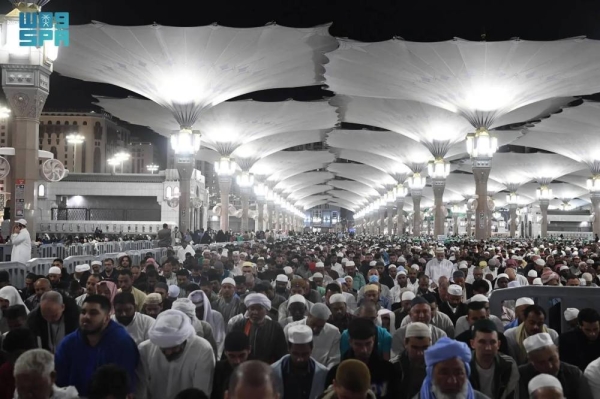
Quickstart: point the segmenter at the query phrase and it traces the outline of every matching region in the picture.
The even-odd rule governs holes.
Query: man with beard
[[[234,331],[227,334],[224,344],[224,357],[216,364],[211,395],[211,399],[223,399],[226,390],[229,384],[229,380],[235,368],[244,362],[247,361],[250,353],[250,343],[248,338],[242,331]]]
[[[331,316],[327,322],[331,324],[338,328],[339,331],[342,332],[346,330],[350,322],[354,317],[350,312],[349,314],[347,307],[346,298],[342,293],[338,293],[332,295],[329,299],[329,307],[331,311]]]
[[[260,360],[270,364],[278,360],[287,353],[287,342],[282,328],[277,321],[265,318],[267,313],[271,308],[271,302],[264,294],[251,293],[245,297],[244,303],[248,311],[248,318],[244,317],[233,324],[231,331],[242,331],[248,336],[251,343],[251,349],[250,360]]]
[[[470,370],[471,352],[466,344],[444,337],[439,340],[425,352],[425,360],[427,375],[418,394],[414,399],[490,399],[489,397],[473,389],[468,379],[470,374]]]
[[[225,326],[231,318],[236,315],[242,313],[243,304],[240,298],[234,295],[235,291],[235,279],[227,277],[222,281],[218,299],[213,304],[214,310],[220,312],[223,317]]]
[[[85,299],[79,318],[79,329],[65,337],[58,347],[55,358],[57,376],[56,385],[60,387],[75,386],[81,396],[86,397],[88,393],[89,384],[96,369],[107,364],[114,364],[126,370],[130,378],[129,393],[135,394],[135,379],[136,371],[139,361],[139,354],[137,346],[125,329],[110,319],[111,304],[109,299],[101,295],[91,295]]]
[[[154,319],[163,311],[163,300],[162,296],[158,293],[152,293],[148,295],[145,300],[143,308],[142,313],[151,317]]]
[[[402,397],[411,399],[421,390],[422,383],[426,376],[426,372],[424,356],[425,351],[431,346],[431,331],[427,325],[419,322],[415,322],[408,325],[405,340],[405,349],[400,356],[398,356],[391,360],[397,370],[397,374],[401,379],[401,391],[406,395]]]
[[[197,336],[188,316],[182,312],[171,309],[160,314],[148,334],[150,339],[139,345],[142,370],[136,398],[144,399],[148,397],[159,398],[173,398],[182,390],[190,388],[196,388],[209,395],[211,394],[215,362],[214,352],[208,341],[203,338]]]
[[[306,325],[296,325],[290,327],[288,331],[288,347],[289,355],[284,356],[271,366],[282,382],[280,386],[280,398],[315,399],[324,391],[328,371],[326,367],[312,358],[313,342],[313,334],[311,328]]]
[[[116,321],[125,328],[137,345],[148,339],[148,333],[155,321],[151,316],[136,312],[135,303],[135,299],[131,293],[118,293],[113,300],[113,305],[115,313],[111,317],[112,321]]]

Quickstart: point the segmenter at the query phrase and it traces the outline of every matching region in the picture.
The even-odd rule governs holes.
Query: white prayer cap
[[[188,298],[196,305],[202,305],[205,303],[205,299],[208,300],[205,293],[201,290],[195,290],[188,295]]]
[[[420,267],[418,265],[414,264],[412,266],[411,264],[411,269],[418,270],[420,270]]]
[[[445,251],[445,249],[441,247],[437,247],[439,248],[436,248],[435,252],[438,253],[444,253]]]
[[[590,259],[589,258],[586,262],[587,264],[592,265],[594,264],[594,260]]]
[[[242,265],[242,267],[253,267],[253,269],[256,265],[253,263],[248,261],[244,261]]]
[[[293,325],[289,327],[288,332],[288,341],[293,344],[307,344],[313,342],[313,332],[311,328],[306,325],[302,324],[300,325]]]
[[[316,268],[324,268],[324,263],[322,262],[317,262],[315,265]]]
[[[342,264],[344,264],[348,262],[348,259],[347,258],[343,258],[341,261]]]
[[[567,308],[564,312],[564,317],[566,321],[571,321],[577,318],[579,313],[579,310],[575,308]]]
[[[97,260],[91,262],[91,266],[97,265],[101,266],[102,264],[102,262]]]
[[[530,305],[534,305],[534,303],[533,299],[527,297],[523,297],[516,300],[515,307],[517,307],[525,305],[530,306]]]
[[[127,254],[123,252],[122,253],[118,253],[117,258],[119,259],[125,256],[127,256]]]
[[[397,261],[397,262],[402,263],[406,263],[406,259],[402,256],[400,256]]]
[[[506,273],[500,273],[502,274],[498,274],[497,279],[504,278],[506,278],[508,281],[509,277]]]
[[[454,284],[453,284],[448,287],[448,293],[449,295],[458,296],[462,296],[462,287],[458,285]]]
[[[343,253],[342,252],[338,252],[337,254],[336,252],[336,257],[344,258],[343,257]]]
[[[15,222],[24,226],[28,225],[27,224],[27,221],[24,219],[20,219]]]
[[[454,256],[450,256],[448,260],[451,261],[455,261],[456,259],[457,258],[453,255]]]
[[[181,311],[171,309],[160,313],[151,327],[148,332],[148,336],[152,344],[156,345],[160,348],[171,348],[182,344],[189,338],[195,336],[196,333],[189,317]]]
[[[431,330],[428,325],[420,322],[413,322],[408,324],[406,329],[405,338],[416,337],[426,337],[431,338]]]
[[[468,269],[468,263],[465,261],[461,261],[460,263],[459,261],[458,268],[461,269]]]
[[[311,277],[316,278],[322,278],[324,277],[322,273],[316,272],[318,273],[316,273]]]
[[[90,270],[90,268],[91,268],[89,264],[82,264],[80,265],[76,265],[75,270],[76,273],[82,273]]]
[[[542,286],[543,284],[541,278],[538,277],[533,280],[532,285],[537,285]]]
[[[265,258],[263,257],[259,257],[258,256],[257,261],[263,260],[264,262]]]
[[[482,294],[477,294],[472,297],[469,302],[472,303],[474,302],[489,303],[489,298],[486,296]]]
[[[344,295],[339,293],[337,293],[330,296],[329,301],[330,304],[339,303],[346,303],[346,299]]]
[[[415,297],[416,295],[411,291],[405,291],[407,292],[403,292],[401,296],[401,301],[412,301]]]
[[[388,266],[388,270],[391,269],[397,269],[397,266],[393,264],[391,264]]]
[[[180,292],[180,288],[176,285],[170,285],[168,288],[168,297],[172,298],[176,298],[179,296]]]
[[[328,320],[331,315],[331,312],[329,308],[325,304],[321,303],[316,303],[311,307],[310,311],[310,315],[320,320]]]
[[[240,255],[239,251],[234,251],[233,250],[232,255]]]
[[[247,253],[245,252],[240,252],[240,256],[243,257],[247,257]]]
[[[157,305],[162,303],[162,297],[160,294],[156,293],[152,293],[147,295],[144,301],[144,305],[148,304],[152,304],[152,305],[156,304]]]
[[[535,264],[539,266],[545,266],[546,262],[541,258],[535,261]]]
[[[248,294],[244,300],[244,304],[247,308],[254,305],[259,305],[263,306],[266,310],[270,310],[271,308],[271,301],[265,296],[267,295],[256,293],[250,293],[252,294]]]
[[[352,261],[347,261],[345,264],[346,267],[353,266],[355,266],[355,263]]]
[[[289,281],[288,277],[284,274],[278,274],[276,278],[276,282],[282,282],[287,283]]]
[[[285,266],[283,269],[283,270],[286,275],[288,274],[292,274],[293,272],[293,268],[289,266]]]
[[[49,275],[61,275],[62,273],[61,268],[54,266],[52,268],[51,266],[48,272]]]
[[[377,262],[375,261],[371,261],[369,264],[370,267],[372,267],[376,266]]]
[[[560,267],[559,270],[559,271],[568,270],[569,270],[569,267],[565,265],[564,265]]]
[[[550,346],[554,346],[554,343],[551,337],[548,333],[539,333],[526,338],[523,342],[524,347],[527,353]]]
[[[301,303],[305,305],[306,307],[306,300],[304,297],[304,296],[297,294],[293,295],[288,299],[287,309],[288,308],[294,303]]]
[[[402,275],[406,276],[408,274],[403,270],[402,270],[397,273],[397,277]]]
[[[539,374],[530,380],[528,384],[528,389],[529,395],[533,395],[536,391],[542,388],[554,388],[563,394],[563,389],[560,381],[555,377],[549,374]]]
[[[229,277],[226,278],[222,280],[221,285],[228,284],[233,285],[231,286],[236,286],[235,280],[233,278]]]
[[[532,269],[532,270],[529,271],[527,277],[530,277],[534,278],[538,277],[538,275],[537,271],[536,271]]]
[[[587,282],[591,282],[593,280],[593,276],[589,272],[588,274],[587,272],[582,274],[582,278]]]
[[[187,298],[177,298],[172,304],[172,309],[180,311],[187,315],[191,320],[196,318],[196,306]],[[149,296],[154,294],[150,294]],[[161,302],[162,304],[162,299]]]

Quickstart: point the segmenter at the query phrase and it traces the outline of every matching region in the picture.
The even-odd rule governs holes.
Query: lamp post
[[[121,166],[121,172],[123,175],[124,171],[124,163],[129,160],[130,160],[131,156],[129,153],[122,151],[115,154],[114,157],[120,164]]]
[[[107,160],[107,162],[111,167],[112,165],[112,174],[116,174],[116,166],[120,164],[120,161],[115,158],[111,158]]]
[[[591,178],[587,179],[587,188],[590,192],[590,195],[592,204],[593,216],[594,216],[592,224],[593,230],[593,235],[600,235],[600,174],[594,174]]]
[[[477,240],[486,239],[487,238],[488,225],[487,221],[488,215],[487,203],[486,199],[488,194],[487,185],[492,163],[492,158],[498,147],[497,139],[491,136],[486,128],[481,127],[474,133],[468,134],[466,143],[468,152],[472,160],[472,167],[476,188],[476,194],[478,198],[477,204],[475,226],[475,236]]]
[[[40,175],[39,162],[39,119],[49,92],[49,84],[54,62],[58,55],[58,48],[53,41],[45,41],[43,46],[37,47],[20,46],[19,17],[21,12],[38,12],[47,1],[39,0],[29,0],[25,2],[12,2],[16,7],[8,15],[0,16],[1,31],[0,46],[0,63],[2,71],[2,87],[14,119],[14,128],[11,133],[16,162],[12,170],[12,181],[19,184],[19,190],[13,197],[15,204],[11,209],[11,220],[23,218],[27,220],[28,229],[34,238],[36,231],[37,188]]]
[[[215,173],[217,173],[221,197],[221,211],[220,228],[223,232],[227,232],[229,229],[229,197],[231,186],[233,176],[236,170],[237,166],[231,158],[224,156],[214,164]]]
[[[85,139],[86,138],[82,135],[76,134],[70,134],[66,136],[66,140],[68,143],[73,145],[73,172],[77,174],[76,167],[76,163],[77,145],[83,143]]]
[[[158,171],[159,167],[159,166],[155,164],[151,164],[146,166],[147,170],[152,174],[154,174],[154,172]]]
[[[397,211],[397,221],[396,234],[401,236],[404,232],[404,219],[403,210],[405,197],[408,195],[408,191],[406,187],[402,183],[397,185],[395,192]]]
[[[172,134],[170,138],[171,147],[175,155],[175,164],[178,171],[180,187],[179,208],[179,229],[182,233],[186,233],[191,223],[190,215],[191,203],[191,179],[195,166],[195,154],[199,151],[201,143],[201,137],[200,133],[196,131],[192,131],[191,127],[182,126],[180,131]]]
[[[241,232],[243,233],[248,230],[249,222],[248,214],[249,202],[249,197],[252,190],[252,186],[254,185],[254,176],[247,171],[242,171],[242,173],[236,177],[236,181],[240,189],[242,205]]]
[[[413,217],[413,236],[420,236],[421,232],[421,219],[420,204],[422,196],[422,191],[426,184],[426,178],[421,176],[420,172],[416,172],[408,178],[407,183],[410,189],[412,199],[413,199],[414,216]]]
[[[428,173],[432,180],[432,185],[434,196],[434,205],[435,209],[434,222],[434,236],[444,235],[444,220],[445,218],[443,212],[443,195],[445,187],[445,183],[446,179],[450,173],[450,164],[445,162],[442,158],[439,158],[434,161],[428,163]]]
[[[539,201],[542,215],[541,226],[541,235],[542,239],[547,237],[548,218],[548,209],[550,200],[553,199],[553,194],[552,189],[547,186],[546,184],[542,184],[536,191],[536,196]]]

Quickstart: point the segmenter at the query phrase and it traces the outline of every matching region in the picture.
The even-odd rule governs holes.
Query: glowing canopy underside
[[[370,97],[412,100],[434,105],[462,115],[475,127],[497,128],[499,118],[524,106],[556,97],[565,97],[600,92],[600,42],[582,38],[542,42],[518,40],[495,42],[472,42],[459,39],[433,43],[411,42],[396,39],[373,43],[342,41],[340,47],[327,55],[330,62],[326,65],[326,79],[329,88],[339,94]]]
[[[54,64],[54,70],[63,75],[84,80],[115,85],[137,93],[170,110],[180,127],[189,127],[194,124],[202,111],[235,97],[251,92],[273,88],[306,86],[321,83],[323,54],[337,47],[337,41],[327,33],[328,26],[303,29],[290,28],[274,25],[255,28],[229,28],[215,25],[185,28],[155,25],[130,27],[109,25],[97,22],[70,28],[70,45],[61,49],[61,54]]]

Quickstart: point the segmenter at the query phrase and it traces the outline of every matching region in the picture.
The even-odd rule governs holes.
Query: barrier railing
[[[545,310],[547,315],[551,305],[550,301],[553,299],[560,299],[560,309],[562,331],[567,331],[568,327],[565,320],[562,316],[567,308],[575,308],[579,309],[588,308],[593,308],[600,312],[600,291],[594,287],[562,287],[540,286],[524,286],[518,287],[494,290],[490,297],[490,313],[500,318],[502,314],[502,302],[508,300],[515,300],[524,297],[532,298],[535,302]]]

